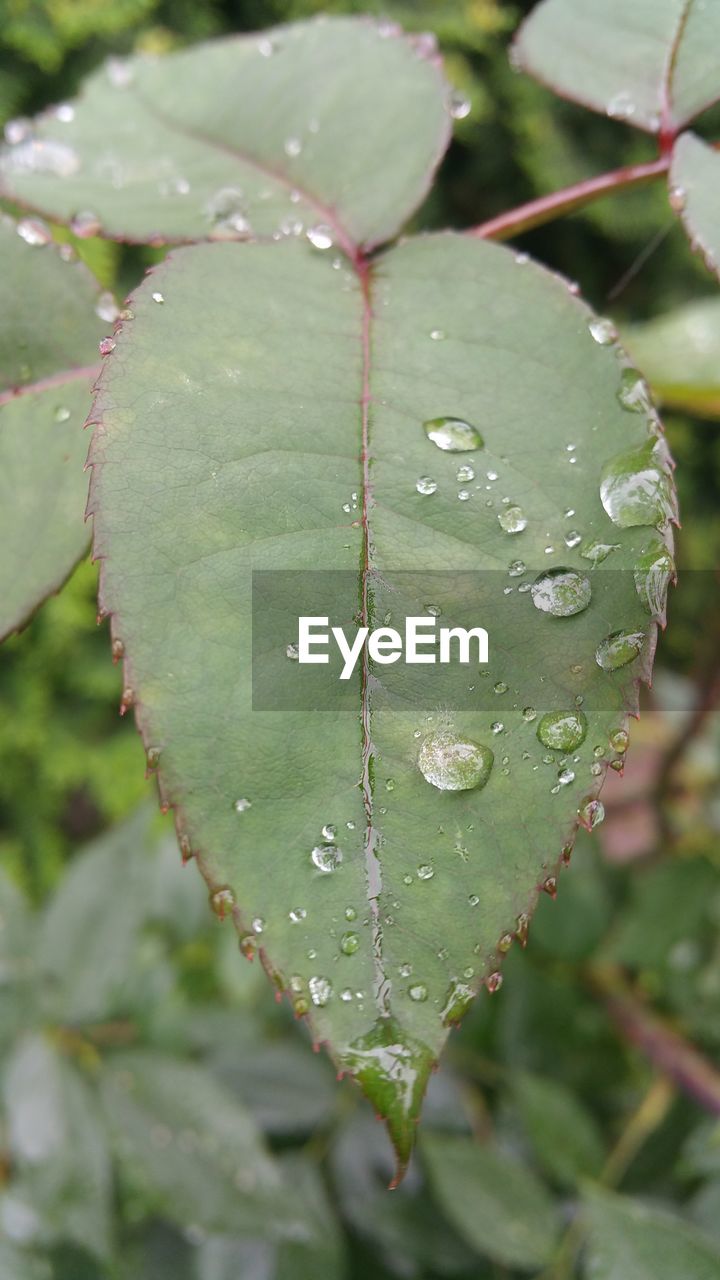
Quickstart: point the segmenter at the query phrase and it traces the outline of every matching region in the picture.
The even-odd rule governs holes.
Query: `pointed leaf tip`
[[[397,1187],[405,1174],[415,1142],[415,1129],[430,1073],[434,1063],[434,1055],[425,1045],[406,1034],[395,1018],[379,1018],[369,1033],[353,1042],[338,1054],[339,1067],[353,1076],[379,1115],[385,1122],[398,1161],[390,1189]]]

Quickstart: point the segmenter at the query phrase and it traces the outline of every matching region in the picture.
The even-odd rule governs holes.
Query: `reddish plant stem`
[[[647,1008],[628,988],[620,974],[614,970],[605,970],[591,974],[592,984],[601,996],[611,1017],[626,1039],[638,1048],[654,1067],[670,1079],[702,1108],[720,1116],[720,1074],[698,1049],[665,1021]]]
[[[585,180],[538,198],[496,216],[469,230],[467,234],[487,239],[504,240],[581,208],[599,198],[629,188],[646,184],[667,173],[670,166],[670,155],[665,155],[646,163],[623,167]]]

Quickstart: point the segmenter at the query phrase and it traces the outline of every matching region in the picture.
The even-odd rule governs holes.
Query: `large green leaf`
[[[98,302],[99,288],[82,264],[64,261],[58,248],[46,242],[50,233],[41,225],[28,220],[17,224],[5,216],[0,217],[0,279],[2,283],[0,314],[0,536],[4,550],[0,570],[0,639],[23,624],[42,600],[61,585],[87,546],[88,536],[82,519],[86,480],[82,473],[88,443],[81,430],[90,402],[90,390],[98,359],[98,341],[104,328],[94,309]]]
[[[597,1189],[587,1194],[586,1212],[590,1235],[584,1273],[588,1280],[681,1280],[715,1280],[720,1273],[720,1250],[716,1243],[691,1226],[663,1211]]]
[[[315,238],[331,239],[348,251],[356,244],[374,245],[394,235],[425,195],[432,171],[448,143],[450,102],[434,44],[402,37],[397,28],[367,19],[321,18],[259,35],[221,40],[162,58],[138,58],[119,64],[114,60],[89,80],[78,103],[40,118],[33,132],[6,150],[0,164],[0,178],[12,198],[75,224],[78,232],[144,241],[291,235],[315,228]]]
[[[514,47],[522,67],[566,97],[648,131],[673,133],[720,97],[720,71],[716,54],[720,33],[720,8],[701,0],[551,0],[541,0],[521,28]]]
[[[720,274],[720,152],[691,133],[685,133],[677,141],[674,148],[670,173],[671,199],[682,220],[693,248],[700,253],[708,269],[716,275]]]
[[[125,687],[187,853],[195,851],[219,912],[231,910],[247,951],[257,950],[276,982],[387,1117],[402,1161],[409,1153],[424,1083],[448,1033],[484,980],[496,988],[498,963],[577,828],[599,815],[591,802],[613,750],[608,739],[637,705],[637,681],[649,672],[656,628],[647,607],[662,615],[669,556],[653,524],[667,527],[673,504],[667,457],[638,376],[626,369],[607,322],[597,321],[561,280],[501,247],[451,234],[408,241],[355,276],[295,240],[279,245],[209,245],[180,250],[138,290],[100,383],[92,458],[96,553],[102,558],[102,605],[111,612],[115,651],[125,650]],[[442,607],[444,619],[490,628],[490,663],[485,669],[396,667],[358,673],[347,684],[344,708],[304,709],[293,702],[299,668],[285,654],[317,585],[317,567],[329,569],[334,617],[349,621],[360,603],[372,623],[389,613]],[[425,756],[434,759],[446,733],[495,753],[488,785],[460,791],[437,789],[418,768]],[[533,580],[562,565],[579,575],[589,606],[572,616],[554,616],[534,604]],[[454,454],[434,445],[422,425],[447,414],[481,430],[485,446]],[[588,731],[572,750],[556,749],[537,739],[543,715],[581,708]],[[280,590],[271,596],[273,634],[251,623],[252,571],[279,571]]]
[[[656,397],[666,406],[709,418],[720,418],[720,298],[710,297],[687,305],[630,328],[624,334],[625,344],[648,380]]]
[[[311,1231],[304,1226],[302,1206],[283,1179],[278,1166],[268,1153],[250,1115],[206,1069],[146,1050],[135,1050],[116,1055],[105,1064],[101,1081],[101,1101],[128,1191],[139,1196],[147,1212],[156,1211],[185,1228],[193,1225],[205,1232],[240,1233],[263,1239],[310,1239]]]
[[[431,1183],[440,1204],[463,1238],[479,1252],[507,1266],[533,1270],[549,1261],[557,1239],[559,1226],[552,1199],[543,1185],[527,1168],[498,1149],[466,1137],[426,1134],[422,1143],[422,1150]]]

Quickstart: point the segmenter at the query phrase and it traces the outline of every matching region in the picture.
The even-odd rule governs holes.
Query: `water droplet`
[[[37,247],[46,245],[52,241],[52,234],[47,224],[41,218],[22,218],[17,225],[17,234],[30,246]]]
[[[216,239],[231,238],[247,236],[252,232],[247,216],[246,204],[241,190],[234,187],[224,187],[215,192],[205,206],[205,214],[212,226],[212,236]]]
[[[330,842],[334,841],[336,836],[336,828],[334,824],[329,823],[322,826],[321,832],[323,839]]]
[[[343,857],[342,852],[337,846],[330,844],[322,844],[314,847],[311,853],[311,860],[315,867],[321,872],[327,874],[334,872],[338,867],[342,861]]]
[[[442,1022],[447,1025],[459,1022],[467,1012],[474,998],[475,993],[471,987],[454,978],[446,995],[441,1015]]]
[[[627,367],[622,370],[620,387],[617,394],[621,405],[629,411],[650,415],[653,407],[648,386],[644,379],[637,369],[631,367]]]
[[[499,938],[497,950],[502,954],[506,954],[510,949],[514,940],[513,935],[509,933],[505,933]]]
[[[411,1000],[415,1002],[425,1002],[428,997],[428,990],[424,983],[415,983],[408,988],[408,994]]]
[[[460,90],[453,90],[450,95],[449,102],[449,112],[453,119],[460,120],[465,119],[470,113],[472,106],[471,101],[467,95]]]
[[[239,814],[246,812],[251,806],[251,801],[246,798],[240,798],[234,802],[233,809]]]
[[[271,57],[275,51],[273,41],[269,38],[265,37],[261,37],[257,42],[256,48],[260,56],[267,58]]]
[[[232,889],[228,886],[223,886],[211,893],[209,901],[212,909],[217,916],[222,920],[226,915],[231,913],[236,901],[235,895]]]
[[[297,908],[290,910],[288,914],[290,920],[292,924],[299,923],[307,917],[307,911],[301,907],[297,907]]]
[[[553,900],[557,897],[557,880],[555,876],[549,876],[543,883],[541,887],[543,892],[547,893]]]
[[[548,748],[567,752],[573,750],[582,744],[585,739],[587,731],[587,719],[581,711],[563,711],[559,710],[547,713],[542,716],[537,728],[537,736],[542,744]]]
[[[475,907],[479,905],[480,899],[477,894],[473,894],[468,896],[468,902],[471,907]]]
[[[623,120],[628,119],[634,115],[636,108],[634,100],[629,90],[620,90],[609,101],[607,107],[607,114],[610,118]]]
[[[445,339],[446,335],[444,331],[440,329],[433,329],[430,333],[430,338],[434,341],[441,341]]]
[[[564,768],[559,771],[557,776],[559,785],[564,786],[568,785],[575,780],[575,772],[569,768]]]
[[[418,758],[418,766],[426,781],[442,791],[456,791],[484,787],[489,779],[494,759],[493,754],[488,748],[468,739],[463,739],[448,731],[440,731],[428,736],[422,744]]]
[[[582,536],[580,532],[576,530],[569,530],[564,536],[565,545],[570,549],[572,549],[582,541]]]
[[[151,771],[158,767],[162,750],[158,747],[151,746],[147,748],[146,755],[147,766]]]
[[[620,549],[620,544],[608,544],[591,539],[587,539],[580,548],[579,553],[583,558],[588,560],[594,565],[602,563],[612,551]]]
[[[286,657],[293,661],[299,661],[299,648],[297,643],[291,642],[286,647]]]
[[[527,527],[528,521],[521,507],[516,505],[507,507],[498,514],[497,518],[503,531],[510,534],[517,534],[523,531]]]
[[[253,931],[257,936],[263,933],[265,926],[265,920],[261,917],[257,917],[252,920],[252,927]]]
[[[616,456],[605,465],[601,474],[600,495],[603,507],[612,521],[621,528],[661,524],[670,519],[673,513],[673,507],[670,480],[662,466],[656,441],[650,440],[641,447]]]
[[[6,142],[11,146],[15,146],[24,141],[30,136],[32,129],[32,122],[28,119],[19,117],[7,121],[4,127],[4,137]]]
[[[426,436],[441,450],[451,452],[463,452],[470,451],[483,447],[483,439],[475,427],[464,420],[452,417],[438,417],[424,422],[423,426]]]
[[[296,158],[302,153],[302,142],[300,138],[296,136],[289,136],[284,143],[284,150],[286,155],[291,158]]]
[[[432,865],[428,864],[420,864],[417,869],[417,875],[419,879],[424,880],[432,879],[434,872]]]
[[[119,309],[113,295],[110,291],[103,291],[99,296],[96,303],[95,310],[96,315],[102,320],[107,323],[112,323],[119,318]]]
[[[99,343],[99,351],[102,356],[106,356],[112,353],[116,347],[116,343],[113,338],[108,336],[102,339]]]
[[[59,177],[69,177],[76,173],[80,167],[80,159],[76,151],[69,145],[50,139],[41,139],[29,137],[13,145],[0,159],[0,168],[12,174],[30,175],[41,173]]]
[[[634,568],[634,580],[637,592],[644,607],[654,619],[664,619],[668,587],[675,573],[673,557],[663,542],[657,539],[653,544],[642,552],[636,561]]]
[[[670,187],[668,196],[671,209],[678,214],[683,212],[685,208],[687,195],[685,189],[680,186],[676,185]]]
[[[153,302],[160,305],[164,304],[165,299],[163,294],[158,291],[154,291],[151,295]]]
[[[555,617],[569,617],[582,611],[589,605],[592,593],[589,580],[583,573],[559,566],[540,574],[533,583],[531,589],[532,600],[536,608]]]
[[[496,993],[501,987],[503,980],[502,974],[499,972],[492,972],[486,979],[486,986],[489,993],[492,994]]]
[[[475,477],[474,469],[470,465],[464,464],[459,467],[456,474],[456,478],[458,482],[462,483],[471,482]]]
[[[621,728],[610,733],[609,740],[611,746],[618,754],[623,754],[627,751],[629,743],[629,735],[627,729]]]
[[[504,731],[504,723],[497,721],[492,723],[491,730],[494,735],[498,735]]]
[[[588,329],[594,341],[601,345],[608,345],[617,339],[617,331],[613,322],[609,318],[593,317],[588,324]]]
[[[308,986],[312,1002],[316,1007],[323,1007],[327,1005],[332,995],[332,986],[330,982],[327,978],[320,976],[314,976],[309,979]]]
[[[611,672],[633,661],[641,652],[645,639],[643,631],[618,630],[607,636],[598,646],[595,655],[597,664],[605,671]]]
[[[427,476],[421,476],[416,482],[416,488],[417,492],[423,495],[430,495],[435,493],[438,487],[437,482]]]
[[[323,251],[330,249],[333,244],[333,238],[331,228],[324,224],[317,224],[307,230],[306,235],[309,242],[316,250]]]
[[[360,941],[357,933],[352,932],[348,932],[342,935],[340,943],[340,948],[343,954],[349,956],[354,954],[359,949]]]
[[[101,222],[97,214],[89,210],[81,210],[72,217],[70,224],[70,229],[77,237],[82,239],[91,238],[97,236],[101,229]]]
[[[402,962],[398,967],[398,973],[403,977],[409,977],[412,972],[412,965],[407,962]]]
[[[587,799],[578,810],[578,815],[581,825],[590,832],[604,820],[605,813],[603,803],[596,799]]]
[[[469,500],[471,496],[470,492],[466,489],[462,489],[458,491],[457,497],[461,501],[465,501]]]
[[[65,406],[58,406],[55,411],[54,418],[55,422],[60,423],[68,421],[72,415],[70,409]]]
[[[521,560],[513,560],[508,567],[508,574],[512,577],[516,577],[521,575],[526,572],[526,564]]]
[[[345,919],[348,921],[354,921],[357,916],[357,912],[355,908],[351,906],[347,906],[344,912]]]

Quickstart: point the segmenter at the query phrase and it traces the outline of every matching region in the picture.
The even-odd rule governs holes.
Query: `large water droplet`
[[[634,566],[634,579],[637,592],[644,607],[654,619],[664,619],[668,587],[675,573],[675,566],[672,556],[662,540],[658,539],[640,554]]]
[[[580,572],[562,567],[557,567],[540,574],[533,583],[531,589],[532,600],[536,608],[557,617],[569,617],[582,611],[590,604],[591,594],[591,586],[588,578]]]
[[[461,419],[450,417],[439,417],[427,421],[423,424],[426,435],[441,450],[451,452],[463,452],[470,451],[483,447],[483,438],[473,425]]]
[[[327,844],[322,844],[314,847],[311,853],[311,859],[316,868],[321,872],[326,874],[334,872],[342,861],[343,857],[341,849],[335,845]]]
[[[330,227],[325,224],[317,224],[307,230],[306,235],[309,242],[316,250],[323,251],[330,249],[333,245],[333,235]]]
[[[418,758],[418,766],[425,779],[434,786],[443,791],[458,791],[484,787],[489,779],[492,768],[494,757],[490,749],[471,740],[463,739],[448,731],[440,731],[428,736],[421,746]]]
[[[593,317],[588,324],[588,329],[594,341],[601,345],[608,345],[616,339],[617,335],[617,331],[613,322],[609,318]]]
[[[670,480],[661,463],[656,441],[650,440],[639,448],[616,456],[603,468],[600,486],[600,496],[604,509],[615,524],[622,528],[661,524],[670,519],[674,512]]]
[[[507,507],[498,514],[498,521],[502,529],[509,534],[517,534],[523,531],[527,527],[528,521],[523,510],[520,506],[515,505]]]
[[[453,119],[461,120],[466,118],[470,113],[472,105],[468,96],[460,90],[452,90],[449,100],[449,111]]]
[[[596,799],[589,799],[584,802],[578,810],[578,815],[581,825],[587,830],[592,830],[602,822],[605,815],[605,811],[602,802]]]
[[[537,727],[537,735],[542,744],[551,749],[565,751],[570,751],[581,745],[587,734],[587,719],[581,711],[566,711],[558,710],[544,714]]]
[[[599,645],[596,651],[596,662],[604,671],[611,672],[633,661],[641,652],[645,637],[643,631],[618,630],[608,635]]]

